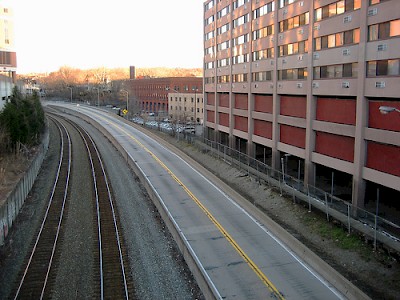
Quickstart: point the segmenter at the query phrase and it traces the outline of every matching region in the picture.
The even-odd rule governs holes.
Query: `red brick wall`
[[[215,105],[215,94],[213,93],[206,93],[206,99],[207,97],[206,101],[207,105]]]
[[[356,121],[356,100],[350,99],[321,98],[317,98],[317,102],[316,119],[323,121],[344,124],[355,125]]]
[[[255,95],[254,96],[254,110],[258,112],[272,113],[273,111],[273,96],[271,95],[265,95],[257,94]]]
[[[264,137],[270,139],[272,139],[272,123],[267,121],[257,120],[255,118],[254,123],[254,134],[258,136]]]
[[[208,122],[215,123],[215,112],[210,110],[207,110],[206,112],[207,120]]]
[[[351,162],[355,161],[354,160],[354,138],[321,132],[316,132],[316,141],[315,152],[326,155],[332,157]]]
[[[400,147],[372,142],[368,142],[367,149],[367,161],[366,166],[368,167],[382,172],[391,174],[396,176],[400,176]]]
[[[223,113],[219,113],[219,124],[224,126],[229,127],[229,114]]]
[[[248,118],[240,116],[234,116],[235,127],[234,128],[236,129],[244,132],[248,132]]]
[[[307,101],[305,96],[281,96],[280,99],[280,114],[283,115],[302,118],[306,118],[306,105]]]
[[[400,132],[400,113],[396,112],[393,112],[385,115],[380,113],[379,108],[381,106],[387,106],[394,107],[400,110],[400,101],[369,101],[369,122],[368,126],[372,128],[383,129]]]
[[[280,142],[304,149],[305,147],[306,130],[304,128],[300,128],[286,125],[280,125]]]
[[[248,110],[248,95],[246,94],[235,94],[234,96],[235,102],[234,106],[237,110],[238,109]]]
[[[219,96],[219,106],[222,107],[229,107],[229,94],[225,93],[220,93]]]

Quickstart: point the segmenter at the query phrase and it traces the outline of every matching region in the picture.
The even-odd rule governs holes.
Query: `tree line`
[[[14,87],[10,100],[6,103],[3,109],[0,113],[0,153],[20,153],[22,149],[26,149],[39,143],[41,139],[41,135],[45,127],[45,118],[39,95],[36,91],[31,95],[22,95],[18,88]]]

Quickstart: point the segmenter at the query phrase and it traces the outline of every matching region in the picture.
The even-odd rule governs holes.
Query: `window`
[[[391,60],[387,60],[371,61],[367,62],[367,77],[389,76],[400,76],[400,59],[389,59]]]
[[[214,84],[215,82],[215,78],[213,77],[205,77],[205,84]]]
[[[230,24],[228,23],[226,24],[225,24],[222,26],[217,28],[217,35],[223,34],[224,33],[228,31],[229,31],[229,26]]]
[[[245,74],[236,74],[232,75],[232,82],[236,83],[239,82],[245,82],[249,81],[247,79],[247,73],[243,73]]]
[[[307,79],[308,71],[307,73],[307,68],[298,68],[296,69],[291,69],[279,70],[278,73],[278,80],[297,80],[302,79],[300,80]]]
[[[329,35],[327,36],[318,37],[314,39],[314,47],[315,51],[328,48],[337,47],[349,44],[358,43],[359,43],[360,35],[360,30],[361,29],[357,28],[356,29]]]
[[[391,37],[400,36],[400,19],[396,19],[398,20],[394,20],[387,22],[371,25],[368,28],[368,41],[372,41],[390,38]]]
[[[205,63],[205,69],[213,69],[214,67],[214,63],[212,60],[211,62]]]
[[[388,1],[390,0],[371,0],[369,1],[371,6],[372,5],[373,5]]]
[[[253,13],[253,19],[255,19],[267,14],[274,11],[274,1],[271,1],[263,6],[254,10]]]
[[[334,16],[342,14],[346,12],[355,10],[360,9],[361,5],[361,0],[342,0],[324,6],[316,9],[314,14],[315,18],[315,21],[320,21],[327,18],[334,17]]]
[[[300,26],[307,25],[309,22],[309,14],[307,11],[306,13],[279,22],[279,32],[281,32],[295,28],[299,27]]]
[[[205,49],[205,55],[213,55],[214,51],[214,47],[212,46],[210,47]]]
[[[273,58],[274,56],[274,48],[270,48],[262,50],[253,52],[253,61],[255,61],[269,58]]]
[[[211,1],[205,5],[205,11],[207,11],[213,7],[214,5],[214,1],[216,0],[213,0]]]
[[[211,16],[205,20],[205,25],[208,25],[214,22],[214,15]]]
[[[293,43],[280,46],[279,47],[279,55],[280,57],[288,55],[299,54],[307,53],[308,51],[307,41],[301,41],[299,42]]]
[[[357,70],[358,64],[356,63],[347,63],[349,64],[332,65],[326,66],[314,67],[314,79],[335,78],[345,78],[347,77],[352,78],[357,77],[358,73],[358,68]]]
[[[400,34],[400,20],[394,20],[390,22],[390,37],[399,36]]]
[[[248,2],[250,1],[248,0],[237,0],[233,2],[233,8],[234,10]]]
[[[272,79],[272,71],[265,71],[263,72],[256,72],[252,74],[253,80],[255,82],[267,81],[271,81]]]
[[[230,48],[230,42],[228,41],[224,41],[226,42],[223,42],[219,44],[217,44],[217,51],[225,50],[226,49]]]
[[[253,40],[254,40],[266,37],[273,34],[274,32],[274,25],[271,25],[267,26],[258,30],[253,31]]]
[[[242,54],[244,55],[233,56],[232,59],[232,64],[236,64],[248,62],[249,60],[249,54]]]
[[[219,19],[223,17],[228,14],[230,9],[229,10],[229,5],[225,7],[224,8],[217,12],[217,19]]]
[[[281,8],[288,5],[293,3],[297,1],[298,0],[279,0],[279,8]]]
[[[234,22],[232,22],[233,26],[231,27],[235,28],[240,26],[248,22],[249,20],[249,15],[247,14],[245,15],[244,15],[232,21]]]
[[[211,31],[205,34],[205,40],[208,40],[214,37],[214,31]]]
[[[248,42],[249,38],[249,34],[245,34],[245,35],[240,36],[234,39],[233,40],[233,46],[240,45],[245,43]]]
[[[225,59],[218,60],[217,63],[217,67],[224,67],[229,65],[230,64],[229,62],[229,58],[225,58]]]
[[[222,76],[218,76],[217,78],[217,82],[220,83],[229,83],[230,81],[230,76],[228,75],[224,75]]]

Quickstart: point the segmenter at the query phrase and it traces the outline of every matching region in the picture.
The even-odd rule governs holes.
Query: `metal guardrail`
[[[225,145],[203,138],[200,142],[192,143],[201,151],[225,161],[241,170],[245,171],[248,175],[265,182],[278,188],[282,194],[286,194],[293,197],[294,201],[298,199],[307,203],[310,211],[314,208],[326,213],[327,219],[333,218],[341,222],[351,232],[354,221],[357,221],[369,228],[363,232],[370,235],[376,245],[378,238],[378,233],[383,235],[391,239],[396,242],[400,242],[400,225],[392,222],[366,210],[361,208],[355,207],[350,203],[318,188],[309,184],[305,185],[303,181],[275,169],[258,160]],[[360,228],[353,228],[358,230]]]

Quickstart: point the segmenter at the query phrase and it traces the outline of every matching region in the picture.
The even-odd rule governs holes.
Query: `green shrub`
[[[17,87],[14,87],[10,101],[6,103],[3,110],[0,114],[0,127],[6,134],[2,143],[7,142],[9,151],[14,151],[18,153],[22,145],[31,146],[38,143],[44,127],[44,112],[37,92],[25,97],[20,92]]]

